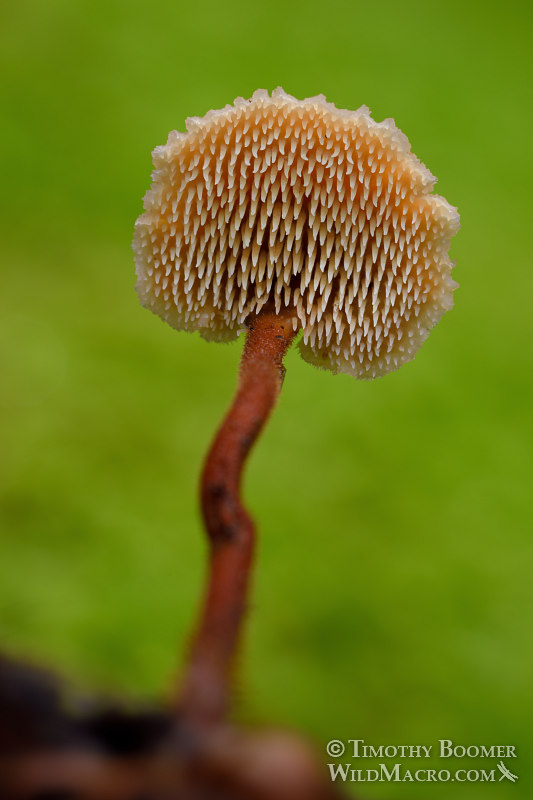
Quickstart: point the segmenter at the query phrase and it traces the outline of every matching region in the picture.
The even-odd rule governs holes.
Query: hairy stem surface
[[[207,588],[198,628],[193,644],[180,699],[180,711],[190,721],[202,724],[220,721],[227,711],[232,663],[237,648],[246,606],[254,548],[255,532],[254,523],[240,500],[241,478],[246,457],[272,411],[281,388],[284,375],[283,358],[295,335],[292,316],[264,311],[249,321],[246,340],[241,362],[238,390],[232,405],[217,434],[206,459],[201,482],[201,505],[210,545],[210,555]]]

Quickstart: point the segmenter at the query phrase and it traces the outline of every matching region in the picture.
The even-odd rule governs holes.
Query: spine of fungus
[[[137,222],[134,244],[141,301],[177,329],[198,330],[206,339],[227,340],[235,337],[250,314],[258,314],[266,304],[293,312],[303,333],[300,349],[305,359],[319,366],[368,379],[383,374],[411,359],[443,313],[452,306],[455,283],[450,275],[449,244],[458,227],[458,214],[444,199],[431,193],[436,179],[411,152],[409,142],[391,120],[375,123],[365,106],[356,111],[341,111],[321,97],[299,101],[277,89],[271,96],[260,90],[248,102],[238,98],[233,106],[187,121],[187,134],[171,133],[166,146],[155,148],[153,184],[145,199],[145,212]]]

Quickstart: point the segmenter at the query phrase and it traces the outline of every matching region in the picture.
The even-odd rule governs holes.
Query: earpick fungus
[[[187,133],[171,132],[166,145],[154,149],[153,183],[144,200],[145,212],[136,222],[134,243],[140,302],[178,330],[198,331],[208,340],[232,340],[244,328],[248,329],[237,395],[208,455],[202,481],[202,509],[211,544],[210,574],[203,612],[179,702],[186,715],[202,722],[223,717],[226,710],[228,676],[244,609],[253,545],[253,524],[239,501],[239,484],[244,460],[275,402],[283,377],[282,357],[299,330],[302,357],[317,366],[363,378],[379,377],[412,359],[434,325],[451,306],[454,287],[448,250],[459,223],[457,211],[432,191],[435,179],[411,151],[408,140],[390,119],[377,124],[365,106],[356,111],[340,110],[320,96],[299,101],[277,88],[272,95],[258,90],[249,101],[239,97],[232,106],[187,120]]]

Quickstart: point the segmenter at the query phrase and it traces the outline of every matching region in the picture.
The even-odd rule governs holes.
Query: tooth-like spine
[[[154,182],[144,201],[146,210],[136,224],[134,244],[141,301],[179,329],[198,330],[210,338],[233,338],[250,313],[257,313],[269,299],[278,311],[284,306],[292,309],[303,331],[302,352],[311,361],[366,378],[387,372],[412,357],[434,324],[452,303],[453,282],[450,277],[449,243],[458,226],[458,215],[445,201],[430,194],[434,180],[410,152],[406,141],[389,120],[377,125],[366,111],[342,112],[319,98],[299,102],[279,91],[270,99],[265,93],[189,123],[186,135],[171,134],[169,142],[154,153]]]

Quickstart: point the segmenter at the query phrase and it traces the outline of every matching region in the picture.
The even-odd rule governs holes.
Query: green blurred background
[[[174,128],[184,130],[184,119],[278,84],[298,97],[321,93],[342,108],[369,104],[377,121],[392,115],[438,180],[437,190],[461,211],[462,229],[452,246],[457,281],[456,308],[446,315],[412,364],[370,384],[315,370],[290,352],[283,397],[246,473],[246,498],[261,526],[253,605],[238,686],[241,719],[287,724],[307,732],[322,748],[329,739],[363,738],[371,744],[456,742],[517,745],[520,757],[508,766],[521,777],[517,784],[376,784],[362,788],[367,797],[530,798],[533,792],[532,424],[531,105],[531,8],[528,3],[424,2],[214,2],[21,2],[3,9],[1,57],[3,63],[0,366],[0,613],[1,647],[59,669],[81,686],[105,688],[131,697],[160,698],[169,688],[187,643],[204,573],[205,548],[197,507],[197,479],[205,450],[233,391],[241,344],[215,345],[171,330],[137,304],[130,241],[151,171],[150,151]]]

